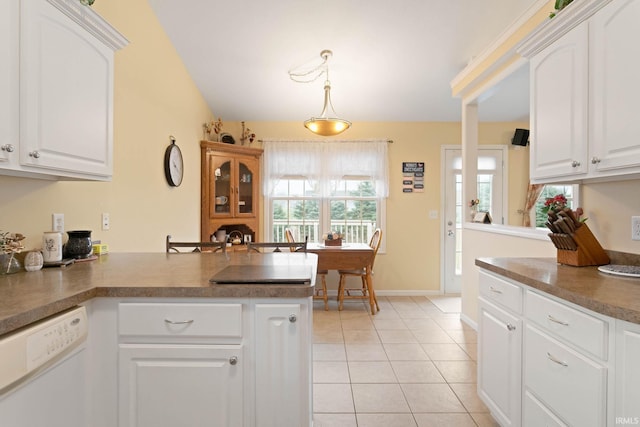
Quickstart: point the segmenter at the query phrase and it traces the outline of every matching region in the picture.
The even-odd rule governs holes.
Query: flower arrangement
[[[211,137],[213,132],[216,135],[218,135],[223,127],[223,123],[220,117],[216,120],[213,120],[203,125],[206,135],[206,136]]]
[[[325,246],[338,246],[342,245],[342,240],[344,237],[344,235],[338,232],[334,231],[330,231],[329,233],[323,235],[322,237],[325,243]]]
[[[24,248],[22,241],[25,239],[25,236],[19,233],[0,232],[0,254],[9,255],[8,261],[2,263],[2,270],[0,274],[7,274],[11,272],[11,269],[14,263],[15,254],[21,252]]]
[[[478,199],[472,199],[469,203],[469,207],[474,208],[475,208],[480,204],[480,200]]]
[[[549,211],[558,212],[562,210],[567,207],[567,201],[566,197],[562,194],[558,194],[553,197],[546,199],[542,211],[544,213],[549,213]]]

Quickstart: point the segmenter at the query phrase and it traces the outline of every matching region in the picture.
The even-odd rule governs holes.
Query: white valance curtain
[[[368,179],[375,183],[377,197],[388,197],[388,142],[384,140],[334,141],[279,141],[265,140],[263,144],[264,153],[263,184],[263,194],[267,197],[271,196],[274,188],[281,179],[292,177],[304,177],[310,180],[318,180],[321,184],[322,196],[329,196],[329,182],[350,177],[357,177],[361,179]]]

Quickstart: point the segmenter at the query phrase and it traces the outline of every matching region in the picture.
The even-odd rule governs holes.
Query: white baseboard
[[[428,290],[424,291],[414,290],[377,290],[376,288],[375,292],[377,296],[420,296],[439,295],[443,295],[442,291],[436,290]]]
[[[476,331],[477,331],[477,323],[467,316],[462,313],[460,315],[460,319],[469,326]]]

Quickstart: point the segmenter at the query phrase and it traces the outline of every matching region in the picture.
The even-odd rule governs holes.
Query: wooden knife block
[[[557,249],[557,263],[574,266],[593,266],[609,264],[610,261],[608,256],[586,224],[582,224],[575,232],[571,234],[578,247],[576,251]]]

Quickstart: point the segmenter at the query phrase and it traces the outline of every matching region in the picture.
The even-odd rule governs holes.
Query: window
[[[276,142],[266,141],[265,146],[264,190],[266,210],[265,224],[267,232],[266,240],[285,241],[284,228],[291,228],[298,240],[307,236],[310,242],[320,242],[324,233],[335,231],[345,234],[345,242],[360,242],[367,243],[377,226],[384,229],[384,201],[388,194],[387,141],[339,142]]]
[[[561,185],[545,185],[540,195],[537,200],[535,205],[536,223],[536,227],[546,228],[545,223],[548,217],[543,211],[544,205],[547,198],[553,198],[555,195],[562,194],[567,198],[567,206],[574,210],[578,207],[578,185],[574,184],[573,185],[569,184],[565,185],[559,184]]]

